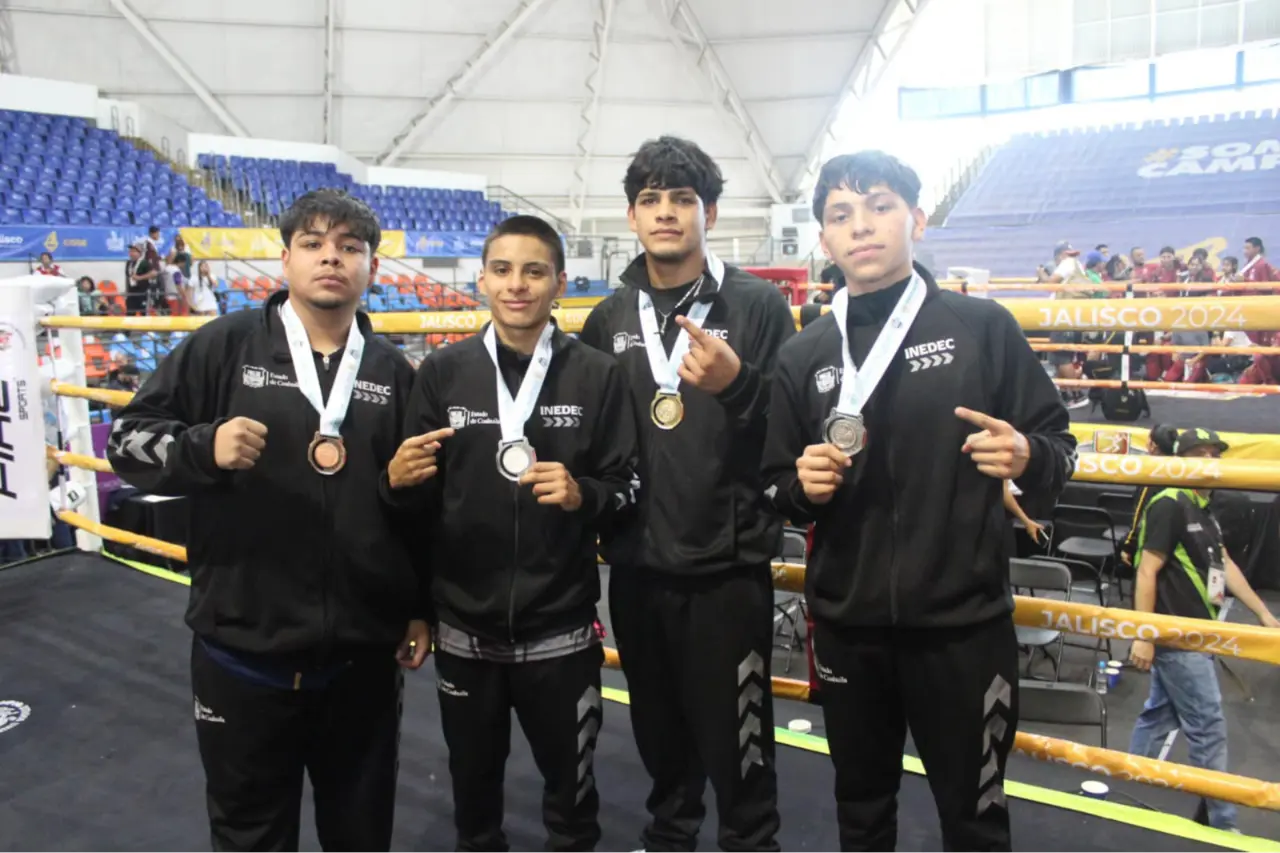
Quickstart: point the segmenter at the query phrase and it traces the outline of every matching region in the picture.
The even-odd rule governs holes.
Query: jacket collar
[[[559,353],[568,346],[572,338],[560,329],[554,313],[550,318],[549,321],[553,328],[551,343],[553,356]],[[474,336],[478,341],[483,339],[492,323],[491,319],[479,329]]]
[[[283,322],[279,314],[279,309],[288,300],[288,289],[284,288],[269,296],[262,310],[262,319],[271,342],[271,351],[273,359],[280,362],[291,362],[292,358]],[[358,310],[355,316],[355,321],[367,342],[373,335],[372,324],[366,312]]]
[[[720,293],[724,286],[727,268],[723,261],[708,249],[705,256],[704,273],[712,286],[704,286],[695,301],[708,301]],[[654,289],[649,278],[646,263],[647,253],[641,253],[623,272],[619,277],[623,284],[652,293]]]

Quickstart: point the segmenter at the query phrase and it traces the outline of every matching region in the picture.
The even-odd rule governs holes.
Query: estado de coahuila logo
[[[1182,175],[1206,175],[1237,172],[1269,171],[1280,168],[1280,139],[1266,139],[1253,142],[1229,142],[1211,146],[1204,145],[1188,146],[1183,148],[1169,147],[1158,149],[1146,155],[1143,164],[1137,172],[1140,177],[1151,179],[1171,177]]]

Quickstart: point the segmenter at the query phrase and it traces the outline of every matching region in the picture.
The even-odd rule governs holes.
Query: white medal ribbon
[[[502,373],[498,358],[496,332],[491,322],[483,337],[485,346],[495,367],[499,423],[504,444],[524,439],[524,425],[533,413],[552,358],[552,337],[555,325],[548,321],[541,334],[535,348],[531,362],[526,371],[515,398],[513,399]]]
[[[851,352],[846,327],[849,295],[847,287],[840,290],[833,299],[831,310],[841,335],[844,370],[839,396],[835,409],[841,415],[858,417],[899,350],[927,295],[927,287],[918,273],[913,272],[912,277],[865,359],[861,371],[855,366]]]
[[[1260,260],[1264,257],[1260,254],[1254,256],[1254,258],[1247,263],[1243,268],[1238,271],[1237,276],[1242,280],[1244,275]]]
[[[638,306],[644,342],[653,377],[660,391],[664,393],[675,393],[680,385],[679,367],[690,346],[691,336],[682,329],[668,358],[658,326],[657,314],[651,296],[641,289],[638,294]],[[700,329],[711,309],[711,301],[700,301],[691,306],[687,313],[688,320]]]
[[[290,303],[287,299],[279,309],[285,332],[299,389],[320,416],[320,435],[331,438],[341,438],[341,425],[345,420],[365,346],[365,339],[359,328],[357,320],[353,317],[342,360],[326,403],[324,403],[311,345],[306,330]]]

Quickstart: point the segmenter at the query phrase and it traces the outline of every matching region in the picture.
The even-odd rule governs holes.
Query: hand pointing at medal
[[[677,316],[674,321],[690,335],[690,346],[680,365],[678,372],[683,381],[707,393],[718,394],[725,390],[737,377],[741,367],[740,359],[726,341],[708,334],[685,316]]]
[[[979,471],[989,477],[1005,480],[1019,478],[1025,471],[1030,459],[1030,447],[1027,438],[1008,423],[985,414],[961,407],[955,410],[955,415],[977,427],[982,431],[968,435],[962,448],[962,452],[969,454],[978,467]]]
[[[436,453],[440,449],[442,440],[454,435],[455,431],[449,427],[406,439],[401,444],[388,468],[389,483],[392,489],[399,489],[419,485],[434,476],[438,471]]]
[[[559,505],[565,512],[574,512],[582,506],[582,497],[579,485],[561,462],[538,462],[529,467],[519,480],[520,485],[532,485],[534,495],[538,496],[538,503],[545,505]]]

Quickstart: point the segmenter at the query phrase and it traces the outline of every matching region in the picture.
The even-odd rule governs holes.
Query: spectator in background
[[[1135,246],[1130,250],[1130,258],[1132,274],[1131,277],[1137,282],[1147,282],[1148,266],[1144,248]]]
[[[186,246],[184,239],[180,236],[176,236],[167,258],[167,263],[176,265],[181,272],[184,281],[190,282],[192,278],[192,257]]]
[[[1140,524],[1147,504],[1152,496],[1161,490],[1161,486],[1137,486],[1135,490],[1134,512],[1129,531],[1120,547],[1120,556],[1125,565],[1133,565],[1133,559],[1137,550]],[[1169,424],[1156,424],[1149,431],[1146,451],[1149,456],[1174,456],[1178,434],[1176,426]]]
[[[1107,244],[1098,244],[1095,248],[1095,252],[1101,255],[1104,263],[1111,258],[1109,247]]]
[[[37,274],[59,277],[63,277],[63,273],[59,265],[54,264],[51,253],[47,252],[41,252],[39,265],[33,271]]]
[[[83,316],[107,314],[105,305],[95,292],[95,283],[92,277],[86,275],[79,278],[76,285],[79,305],[79,312]]]
[[[150,286],[150,268],[143,256],[143,244],[139,242],[129,246],[129,259],[125,266],[126,313],[131,316],[143,315],[147,314],[148,302],[147,298]]]
[[[1120,282],[1128,280],[1133,275],[1133,270],[1128,261],[1124,255],[1112,255],[1106,262],[1104,269],[1104,280],[1116,282]]]
[[[1233,283],[1239,281],[1240,277],[1239,272],[1239,262],[1237,258],[1233,256],[1224,256],[1221,261],[1219,273],[1219,281]]]
[[[1225,548],[1221,526],[1209,510],[1209,491],[1166,487],[1151,497],[1140,519],[1134,610],[1187,618],[1215,620],[1228,592],[1253,613],[1264,627],[1280,628],[1280,624],[1257,595]],[[1149,640],[1134,640],[1129,657],[1136,669],[1151,672],[1150,694],[1134,726],[1129,751],[1138,756],[1157,757],[1170,733],[1180,729],[1188,741],[1190,766],[1226,772],[1228,768],[1227,729],[1213,657],[1207,653],[1154,646]],[[1176,454],[1183,457],[1218,458],[1229,448],[1213,430],[1191,428],[1177,437]],[[1207,800],[1208,823],[1216,829],[1235,830],[1237,817],[1236,805],[1223,801]]]
[[[1241,282],[1256,283],[1280,281],[1280,273],[1266,260],[1264,243],[1259,237],[1248,237],[1244,245],[1244,266],[1240,269],[1239,278]],[[1276,384],[1280,373],[1280,356],[1256,355],[1252,365],[1242,375],[1240,381],[1245,384]],[[1280,339],[1280,333],[1272,331],[1253,331],[1247,332],[1253,344],[1259,346],[1275,346]],[[1272,289],[1258,288],[1242,295],[1267,295],[1273,293]]]
[[[208,261],[201,261],[197,268],[197,274],[195,280],[190,280],[184,290],[186,302],[191,314],[196,315],[218,315],[218,302],[216,292],[216,282],[211,273]]]
[[[1038,272],[1038,278],[1041,283],[1065,285],[1064,289],[1053,296],[1059,299],[1086,298],[1093,294],[1087,287],[1091,282],[1079,259],[1080,251],[1074,249],[1070,242],[1062,241],[1055,246],[1052,270],[1043,265]],[[1083,351],[1054,351],[1049,354],[1049,363],[1055,367],[1055,375],[1061,379],[1082,379],[1082,370],[1079,363],[1084,357]],[[1082,333],[1070,331],[1052,331],[1049,337],[1050,342],[1056,344],[1080,344],[1083,339]],[[1086,393],[1079,389],[1068,389],[1061,393],[1070,406],[1087,405]]]
[[[1280,281],[1280,273],[1266,260],[1264,243],[1259,237],[1248,237],[1244,245],[1244,253],[1245,265],[1240,270],[1241,281],[1256,283]],[[1259,289],[1255,294],[1266,294],[1272,291]]]

